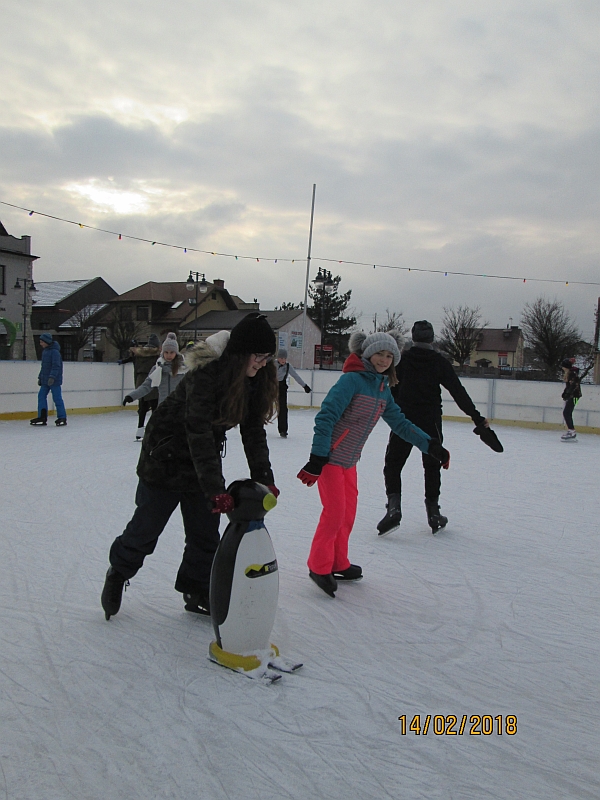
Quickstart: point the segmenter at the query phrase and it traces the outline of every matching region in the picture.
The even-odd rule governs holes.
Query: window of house
[[[136,315],[137,321],[148,321],[149,317],[149,306],[137,306]]]
[[[40,321],[38,327],[39,330],[49,330],[50,326],[49,322],[45,321]]]
[[[508,360],[507,353],[498,353],[498,364],[500,367],[503,366],[508,366]]]
[[[4,265],[0,265],[0,294],[6,294],[5,287],[5,273],[6,269]]]

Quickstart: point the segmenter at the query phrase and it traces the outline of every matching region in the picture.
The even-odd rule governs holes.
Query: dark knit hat
[[[270,326],[265,315],[258,312],[251,312],[238,323],[232,330],[226,350],[231,353],[247,354],[254,353],[263,353],[275,354],[277,347],[275,334]]]
[[[160,341],[158,336],[154,333],[151,333],[148,339],[148,345],[149,347],[153,347],[160,348]]]
[[[411,336],[413,342],[432,343],[434,340],[434,330],[432,324],[425,320],[415,322],[412,329]]]
[[[47,333],[43,333],[40,337],[40,341],[42,341],[46,343],[46,344],[50,344],[53,342],[53,338],[51,334]]]
[[[569,369],[573,368],[573,367],[575,360],[574,358],[566,358],[561,362],[561,366],[564,368]]]

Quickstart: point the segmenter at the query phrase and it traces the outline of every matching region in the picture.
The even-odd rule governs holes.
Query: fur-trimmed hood
[[[153,347],[146,345],[144,346],[137,346],[130,348],[131,355],[138,357],[156,357],[160,356],[161,352],[161,347]]]
[[[230,337],[229,331],[220,331],[208,337],[205,341],[200,341],[192,347],[185,351],[185,363],[190,371],[203,367],[222,356]]]

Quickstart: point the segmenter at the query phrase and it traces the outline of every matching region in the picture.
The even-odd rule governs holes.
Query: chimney
[[[218,289],[224,289],[224,280],[220,279],[214,279],[213,282],[214,287]]]

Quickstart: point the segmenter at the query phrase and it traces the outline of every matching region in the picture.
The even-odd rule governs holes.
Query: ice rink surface
[[[600,437],[580,434],[577,444],[560,442],[560,432],[497,428],[506,452],[496,455],[471,433],[472,424],[445,423],[445,443],[452,453],[451,469],[443,474],[442,509],[451,522],[434,537],[426,523],[420,455],[414,450],[404,472],[402,528],[383,539],[375,535],[385,502],[381,471],[388,429],[381,421],[371,436],[359,466],[359,508],[350,548],[351,560],[363,566],[365,580],[340,587],[333,601],[308,580],[306,558],[320,510],[317,488],[307,489],[294,477],[309,456],[313,413],[291,411],[289,439],[279,439],[275,425],[268,426],[271,455],[281,498],[266,520],[279,559],[280,603],[272,638],[285,656],[304,661],[303,670],[267,687],[209,662],[206,655],[213,636],[210,620],[185,612],[173,585],[183,545],[181,518],[176,511],[154,554],[131,582],[119,615],[106,622],[99,601],[110,545],[131,516],[136,482],[135,413],[70,417],[67,428],[34,428],[22,421],[0,422],[1,469],[0,590],[2,613],[0,628],[0,800],[151,800],[168,797],[178,800],[382,800],[600,798],[600,646],[599,491]],[[225,472],[228,481],[248,476],[237,430],[229,433]],[[400,732],[400,715],[431,719],[428,733]],[[493,733],[470,733],[472,714],[493,718]],[[448,715],[469,718],[462,735],[446,733]],[[517,716],[517,732],[510,736],[504,728],[506,715]]]

